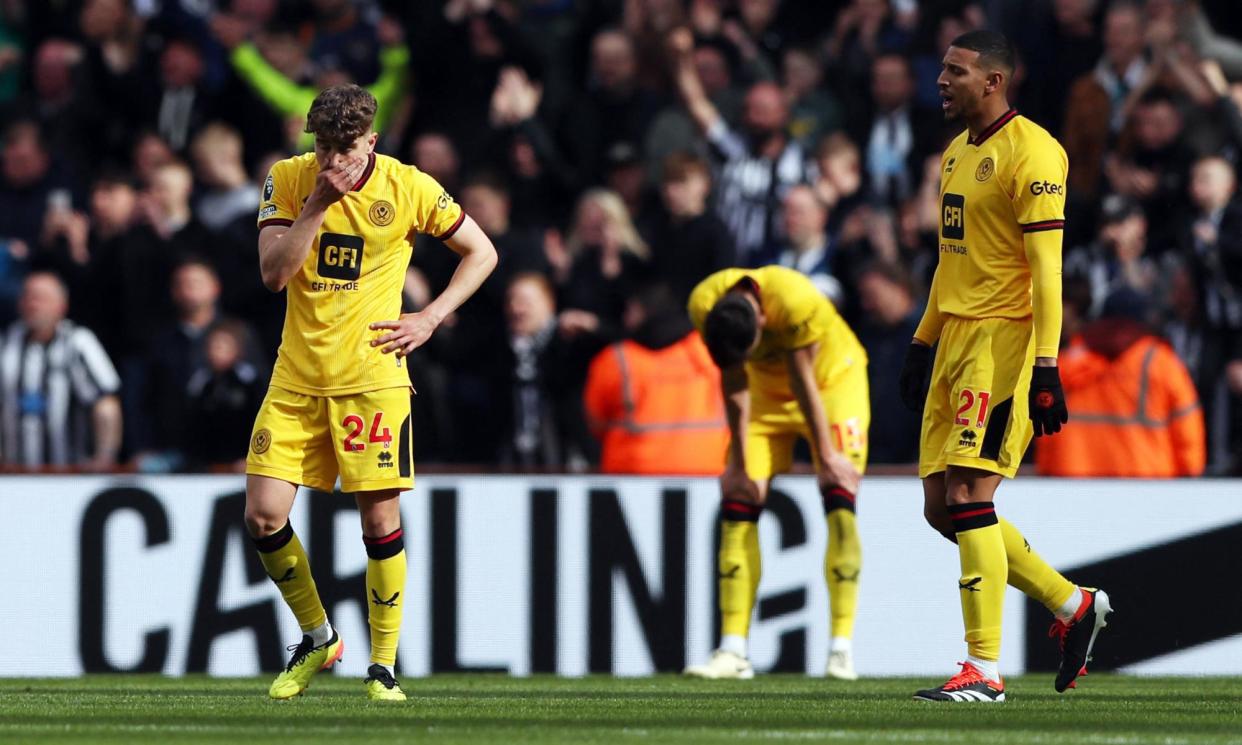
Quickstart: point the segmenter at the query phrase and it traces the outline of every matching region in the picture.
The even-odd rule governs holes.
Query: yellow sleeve
[[[407,171],[407,182],[410,192],[412,221],[410,227],[410,231],[428,234],[440,240],[446,240],[452,237],[464,220],[465,214],[461,207],[436,180],[426,173],[410,167]]]
[[[937,267],[929,290],[927,306],[913,337],[929,346],[933,345],[938,341],[943,325],[943,317],[940,312],[938,305],[937,289],[939,272]]]
[[[257,223],[260,230],[269,226],[291,226],[297,216],[294,171],[292,161],[282,160],[274,164],[264,182],[258,214]]]
[[[1062,316],[1062,243],[1064,224],[1065,187],[1068,168],[1067,156],[1059,144],[1049,136],[1025,144],[1016,162],[1013,185],[1013,207],[1024,236],[1024,249],[1032,275],[1032,309],[1037,357],[1056,357],[1059,346]]]
[[[830,303],[804,275],[799,274],[796,281],[787,282],[779,295],[785,307],[785,326],[781,331],[783,346],[789,350],[799,349],[821,341],[828,324],[828,314],[832,312]]]
[[[1032,276],[1032,302],[1036,357],[1057,358],[1062,320],[1062,293],[1061,230],[1029,232],[1024,235],[1024,246]]]

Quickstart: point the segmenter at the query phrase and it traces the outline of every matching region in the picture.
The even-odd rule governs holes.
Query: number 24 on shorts
[[[365,427],[365,420],[357,414],[349,414],[343,420],[341,425],[350,430],[342,442],[344,452],[356,452],[364,450],[366,445],[363,441],[355,442],[361,435]],[[389,447],[393,439],[389,427],[385,427],[381,430],[383,412],[376,412],[372,420],[368,437],[368,443],[382,443],[385,448]]]
[[[984,391],[977,391],[970,389],[962,389],[959,394],[960,405],[956,413],[955,424],[962,426],[972,426],[971,413],[977,406],[978,410],[973,426],[980,429],[984,428],[986,424],[990,401],[990,392]]]

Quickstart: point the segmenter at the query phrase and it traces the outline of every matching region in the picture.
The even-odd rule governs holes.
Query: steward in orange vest
[[[1058,476],[1164,478],[1201,475],[1205,466],[1206,452],[1204,421],[1197,394],[1187,369],[1169,345],[1137,318],[1142,316],[1142,299],[1125,289],[1107,300],[1101,319],[1090,324],[1061,351],[1058,363],[1071,417],[1057,437],[1039,439],[1035,459],[1039,474]]]
[[[598,354],[590,365],[583,399],[592,431],[601,441],[601,471],[607,473],[654,474],[720,474],[729,438],[723,410],[719,373],[701,339],[682,310],[664,288],[648,288],[628,300],[624,319],[632,338],[612,345]]]

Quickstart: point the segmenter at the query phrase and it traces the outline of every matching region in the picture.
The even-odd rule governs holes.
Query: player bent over
[[[413,485],[410,381],[403,359],[428,340],[440,322],[471,295],[493,269],[498,258],[490,241],[435,180],[413,167],[374,153],[376,100],[362,88],[346,84],[321,91],[308,112],[306,130],[315,135],[315,151],[275,163],[265,183],[258,218],[260,266],[264,284],[273,291],[287,289],[287,310],[279,352],[268,392],[255,421],[247,463],[246,523],[262,562],[301,626],[304,635],[268,692],[273,699],[287,699],[305,690],[314,674],[340,660],[344,643],[327,618],[304,550],[288,519],[298,485],[331,492],[339,474],[343,491],[354,493],[361,517],[363,542],[368,558],[366,576],[372,660],[365,683],[372,700],[399,701],[406,698],[393,674],[407,572],[398,496]],[[439,237],[462,258],[445,292],[418,313],[400,314],[402,291],[416,231]]]
[[[901,393],[908,406],[923,413],[919,474],[923,481],[926,520],[958,547],[961,572],[958,586],[969,654],[959,673],[940,686],[916,692],[915,699],[952,702],[997,702],[1006,699],[998,667],[1006,583],[1045,605],[1055,616],[1053,632],[1061,641],[1061,662],[1054,689],[1064,692],[1084,670],[1096,637],[1111,609],[1105,592],[1075,586],[1038,556],[1015,527],[996,513],[992,499],[1003,477],[1013,478],[1032,436],[1056,434],[1068,416],[1056,366],[1061,320],[1061,247],[1068,162],[1064,150],[1050,134],[1009,107],[1006,90],[1015,65],[1014,47],[996,31],[972,31],[955,39],[945,55],[938,82],[947,120],[962,120],[968,127],[947,147],[942,159],[940,250],[928,304],[901,372]],[[939,342],[928,392],[922,390],[933,344]]]
[[[870,413],[865,350],[833,306],[803,274],[773,265],[753,270],[727,269],[708,276],[692,291],[688,310],[721,373],[722,389],[731,439],[725,469],[720,479],[722,492],[719,585],[722,620],[721,645],[706,665],[688,667],[684,673],[695,677],[749,679],[755,674],[747,655],[747,637],[761,571],[757,521],[765,503],[771,478],[791,467],[793,446],[799,437],[809,440],[829,533],[824,572],[830,596],[831,639],[827,675],[842,679],[855,679],[851,645],[862,555],[855,522],[855,502],[866,461]]]

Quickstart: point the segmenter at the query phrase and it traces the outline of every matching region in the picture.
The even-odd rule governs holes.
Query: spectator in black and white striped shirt
[[[72,467],[101,471],[115,465],[121,439],[121,411],[117,393],[121,384],[115,369],[93,332],[66,319],[69,293],[60,278],[49,272],[34,272],[26,278],[18,305],[20,320],[11,325],[0,342],[0,463],[17,468]]]
[[[754,266],[771,261],[784,236],[779,218],[782,201],[793,186],[815,182],[818,170],[798,141],[787,134],[789,112],[784,93],[774,82],[758,82],[751,86],[745,98],[740,132],[730,128],[707,95],[694,65],[694,39],[689,29],[681,28],[669,34],[669,45],[673,60],[675,81],[683,102],[701,133],[706,137],[716,168],[716,211],[733,235],[740,265]]]

